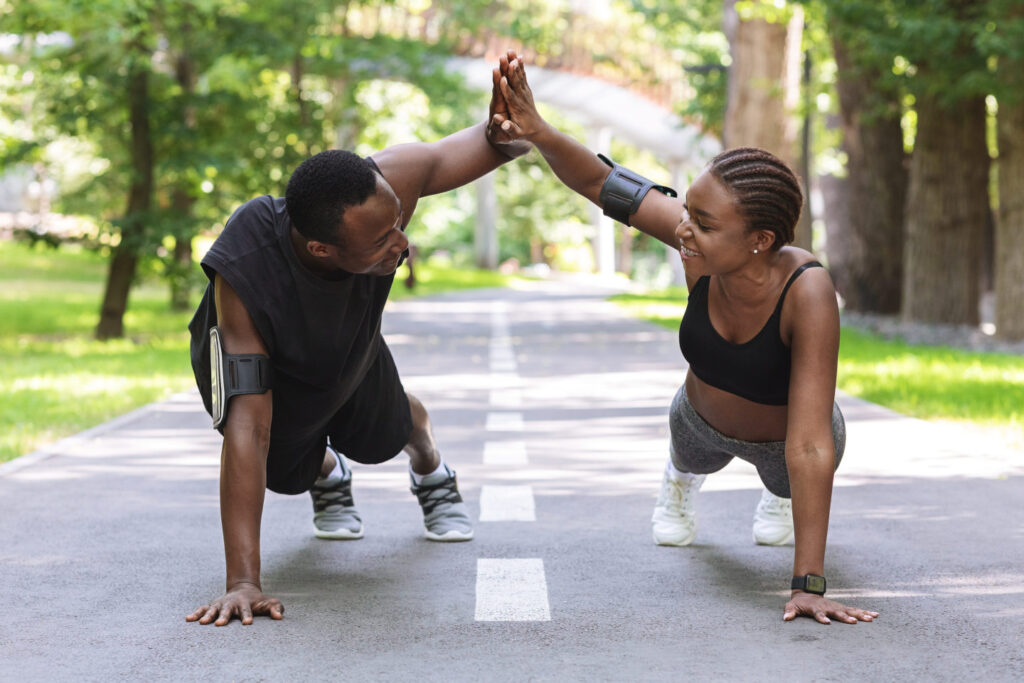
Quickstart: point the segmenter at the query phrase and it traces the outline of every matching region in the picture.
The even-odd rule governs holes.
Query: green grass
[[[899,412],[927,419],[955,420],[1024,429],[1024,356],[963,351],[946,347],[911,345],[901,341],[883,339],[868,333],[844,327],[841,338],[838,384],[843,390]]]
[[[415,265],[416,284],[414,291],[405,288],[404,281],[408,274],[407,266],[403,265],[398,271],[389,298],[393,300],[406,298],[412,296],[422,296],[458,290],[500,287],[508,286],[515,277],[488,270],[460,269],[417,261]]]
[[[0,463],[193,385],[188,352],[187,324],[192,312],[170,312],[166,286],[159,282],[145,282],[133,289],[125,319],[126,339],[104,342],[92,340],[106,273],[107,260],[92,252],[65,247],[59,250],[31,248],[24,244],[0,241]],[[460,289],[502,286],[511,278],[493,272],[460,270],[416,263],[417,286],[414,293],[404,288],[401,271],[393,290],[393,299]]]
[[[871,334],[844,327],[841,332],[838,386],[844,391],[903,413],[924,419],[962,421],[1024,432],[1024,356],[963,351],[944,347],[933,347],[886,340]],[[636,316],[676,330],[685,308],[685,290],[637,295],[619,295],[611,298]]]

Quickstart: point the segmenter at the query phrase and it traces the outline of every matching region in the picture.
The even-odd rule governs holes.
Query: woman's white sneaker
[[[659,494],[651,521],[653,539],[656,544],[668,546],[686,546],[693,542],[697,532],[695,498],[706,476],[688,473],[672,476],[666,471],[663,478]]]
[[[756,544],[763,545],[784,545],[790,543],[794,537],[794,531],[791,499],[778,497],[768,491],[764,490],[755,512],[753,523],[753,538]]]

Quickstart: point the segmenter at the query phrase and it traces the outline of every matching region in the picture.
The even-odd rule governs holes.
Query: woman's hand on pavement
[[[822,596],[801,591],[794,591],[789,602],[786,604],[783,617],[786,622],[792,620],[799,616],[804,616],[813,618],[823,624],[830,624],[833,618],[841,622],[853,624],[859,621],[872,622],[880,613],[847,606],[828,599]]]

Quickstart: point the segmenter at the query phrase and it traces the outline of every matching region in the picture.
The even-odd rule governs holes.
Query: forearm
[[[245,430],[232,425],[226,430],[222,454],[220,489],[220,501],[226,565],[226,585],[228,591],[242,582],[260,586],[260,542],[261,520],[266,484],[266,456],[270,441],[257,430]]]
[[[452,134],[434,143],[412,143],[393,146],[372,155],[384,175],[400,195],[407,192],[416,197],[428,196],[452,190],[473,181],[510,161],[510,157],[497,149],[488,139],[486,132],[486,124],[480,123]]]
[[[795,545],[793,575],[800,576],[810,573],[824,576],[824,561],[827,537],[834,469],[834,458],[832,444],[825,446],[811,445],[786,451],[792,499],[795,537]]]
[[[599,206],[600,191],[611,170],[596,154],[570,136],[546,123],[529,139],[546,160],[554,173],[565,185]]]

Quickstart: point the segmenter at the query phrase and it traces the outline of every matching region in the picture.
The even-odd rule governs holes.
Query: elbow
[[[834,458],[834,447],[831,442],[826,443],[811,439],[802,439],[794,441],[787,440],[785,455],[787,466],[792,470],[796,468],[809,468],[813,469],[826,468],[831,472],[833,468]]]

